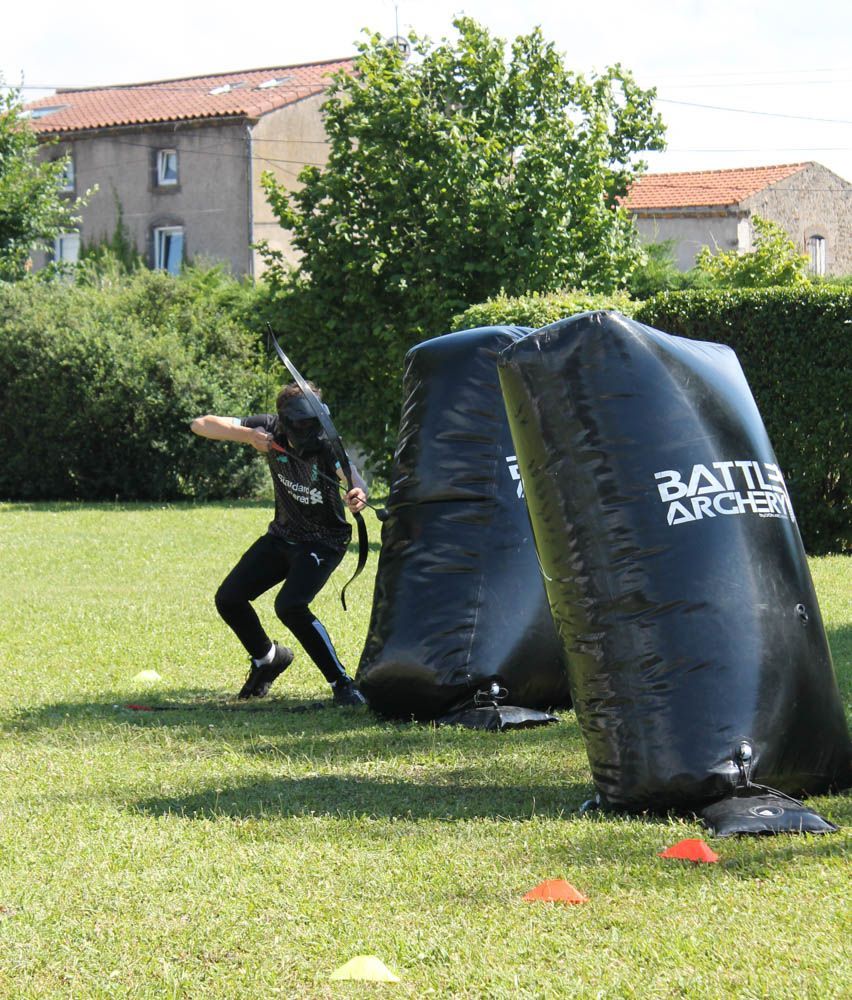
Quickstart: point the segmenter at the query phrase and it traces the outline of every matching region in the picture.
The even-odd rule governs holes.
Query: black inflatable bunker
[[[510,327],[477,329],[448,334],[415,346],[406,356],[403,384],[403,408],[376,578],[372,616],[356,680],[372,708],[385,715],[429,721],[469,703],[477,694],[497,684],[506,705],[540,709],[570,704],[566,669],[545,596],[497,374],[498,351],[523,337],[525,330]]]
[[[575,706],[601,803],[627,810],[699,808],[755,781],[795,796],[849,783],[849,736],[814,590],[786,485],[737,358],[729,347],[670,336],[610,312],[581,314],[535,332],[503,351],[499,373],[552,612],[567,655]]]

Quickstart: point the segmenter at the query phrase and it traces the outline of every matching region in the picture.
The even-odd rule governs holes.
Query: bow
[[[313,414],[320,424],[344,475],[349,492],[354,488],[350,461],[340,436],[326,408],[319,399],[284,352],[270,326],[267,323],[268,333],[276,352],[306,399]],[[358,535],[359,553],[355,572],[341,590],[341,600],[344,610],[347,610],[345,595],[346,590],[362,571],[367,561],[368,549],[368,539],[366,525],[360,511],[350,511],[356,523]]]

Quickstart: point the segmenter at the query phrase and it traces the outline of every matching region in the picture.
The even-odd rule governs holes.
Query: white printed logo
[[[285,487],[294,499],[303,504],[322,504],[323,500],[322,495],[317,488],[296,483],[287,479],[279,472],[277,475],[279,480]]]
[[[752,513],[764,518],[784,518],[795,522],[795,516],[781,471],[776,465],[750,460],[735,460],[693,465],[687,477],[677,470],[664,470],[654,474],[661,502],[667,506],[667,523],[671,526],[714,517]]]
[[[506,460],[511,477],[513,480],[517,481],[517,496],[520,500],[524,498],[524,488],[521,479],[516,456],[506,456]]]

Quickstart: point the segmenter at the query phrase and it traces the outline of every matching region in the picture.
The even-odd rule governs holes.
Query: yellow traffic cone
[[[392,972],[375,956],[360,955],[355,957],[334,971],[329,978],[333,980],[353,980],[387,982],[400,982],[399,978]]]
[[[137,682],[155,682],[162,679],[160,674],[156,670],[150,669],[148,670],[142,670],[133,677],[133,680]]]

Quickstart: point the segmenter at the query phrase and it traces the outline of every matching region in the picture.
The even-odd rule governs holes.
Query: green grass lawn
[[[594,791],[577,726],[571,712],[557,726],[505,734],[387,723],[363,709],[332,709],[319,671],[300,656],[266,702],[245,706],[232,701],[248,666],[242,650],[216,615],[211,596],[232,562],[268,523],[267,505],[151,506],[6,505],[0,506],[3,614],[0,629],[0,991],[2,997],[640,997],[847,997],[851,995],[849,885],[845,834],[712,841],[722,863],[703,866],[661,860],[656,852],[684,837],[706,836],[696,821],[578,816],[577,808]],[[811,563],[846,703],[852,678],[852,561],[831,556]],[[353,584],[348,615],[337,598],[355,558],[352,552],[315,606],[354,672],[369,622],[372,571]],[[331,983],[330,972],[357,954],[375,954],[402,979],[399,984]],[[591,898],[582,906],[525,903],[522,894],[546,878],[565,878]],[[848,829],[852,809],[847,795],[812,800],[819,813]],[[129,703],[183,705],[168,711],[132,712]],[[273,635],[282,639],[267,596],[260,603]],[[156,670],[162,679],[153,685],[133,680],[141,670]],[[326,699],[326,705],[300,712],[302,704]]]

